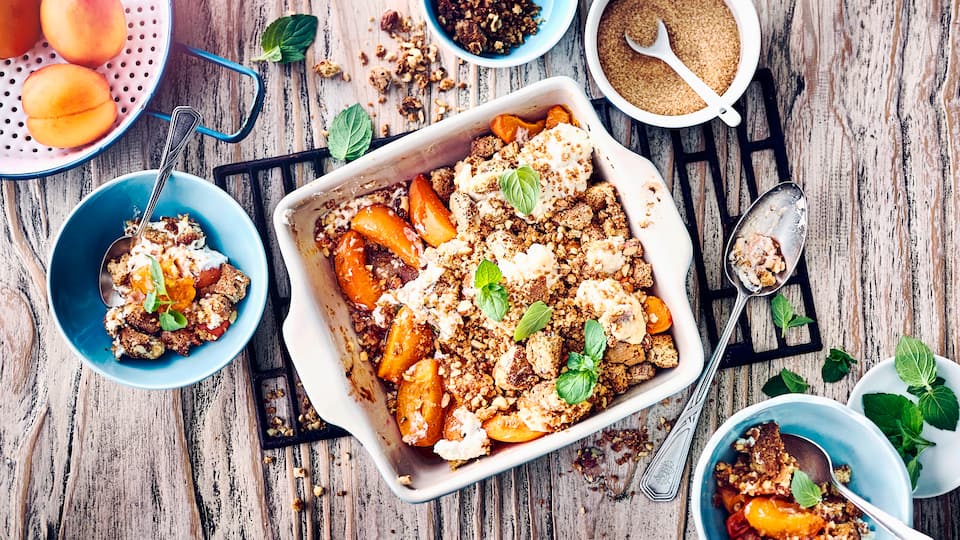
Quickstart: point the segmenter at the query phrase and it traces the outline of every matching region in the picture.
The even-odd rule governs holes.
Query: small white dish
[[[716,117],[716,108],[707,107],[691,113],[680,115],[663,115],[651,113],[640,108],[628,101],[613,88],[602,69],[599,58],[598,45],[598,30],[603,13],[611,0],[595,0],[591,6],[587,18],[584,38],[588,68],[595,82],[605,97],[624,113],[645,124],[668,128],[680,128],[694,126],[710,121]],[[740,40],[740,58],[737,70],[733,80],[721,97],[724,103],[734,104],[743,94],[751,82],[758,65],[761,46],[761,32],[758,15],[752,0],[724,0],[737,23]]]
[[[942,495],[960,487],[960,468],[957,457],[960,453],[960,429],[952,432],[935,428],[925,423],[921,436],[937,445],[924,450],[919,459],[922,467],[917,486],[913,493],[914,498],[930,498]],[[869,370],[855,386],[848,401],[848,407],[863,415],[862,397],[866,394],[875,393],[895,393],[916,401],[914,397],[907,392],[908,385],[898,377],[894,364],[894,358],[889,358]],[[937,375],[945,379],[945,384],[956,392],[960,390],[960,365],[941,356],[935,356],[937,364]]]

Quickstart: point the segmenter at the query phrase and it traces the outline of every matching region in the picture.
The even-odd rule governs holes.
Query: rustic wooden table
[[[331,538],[406,537],[453,538],[528,537],[695,538],[685,489],[675,503],[655,504],[633,492],[637,482],[626,465],[615,471],[627,486],[619,501],[591,489],[571,466],[578,444],[429,504],[414,506],[401,503],[387,490],[363,450],[350,438],[263,452],[259,446],[247,364],[242,358],[211,378],[181,391],[151,392],[121,387],[80,366],[51,322],[45,290],[45,262],[56,231],[79,200],[98,185],[118,175],[155,166],[167,125],[146,117],[105,154],[71,172],[35,181],[2,183],[3,226],[0,243],[0,365],[0,527],[9,537],[122,538],[236,537]],[[901,333],[915,334],[948,358],[960,354],[960,199],[959,2],[855,2],[758,1],[765,42],[760,63],[774,72],[792,171],[813,203],[807,254],[825,346],[843,346],[860,360],[850,378],[825,386],[819,375],[823,352],[721,372],[692,451],[697,455],[711,432],[734,411],[764,399],[759,387],[785,365],[807,377],[813,393],[845,401],[858,376],[891,353]],[[325,145],[324,131],[335,113],[354,102],[373,103],[377,127],[388,122],[393,132],[416,128],[399,117],[395,98],[379,105],[356,54],[388,40],[373,21],[389,6],[420,17],[417,1],[337,0],[250,2],[213,0],[176,5],[176,39],[246,64],[259,53],[259,36],[268,22],[288,12],[314,13],[322,27],[305,63],[256,66],[268,85],[264,111],[252,135],[235,146],[206,139],[191,144],[183,169],[209,179],[215,165],[288,153]],[[496,71],[458,64],[452,54],[443,54],[444,65],[468,88],[441,95],[455,107],[469,107],[550,75],[568,75],[597,96],[585,66],[582,39],[588,0],[582,0],[579,15],[559,45],[536,63]],[[211,125],[235,128],[253,93],[247,83],[193,59],[175,56],[154,103],[163,110],[184,102],[200,108]],[[937,539],[960,538],[960,492],[916,503],[917,527]],[[677,416],[681,396],[620,422],[619,427],[647,427],[654,443],[664,438],[659,419]],[[318,78],[309,67],[323,58],[334,58],[354,78],[352,83]],[[697,183],[698,211],[705,214],[704,242],[719,242],[706,196],[712,187]],[[669,138],[660,134],[651,144],[668,183],[674,183]],[[765,303],[750,306],[758,339],[773,339]],[[741,200],[739,161],[730,159],[725,171],[731,201]],[[736,142],[731,132],[714,124],[721,153]],[[245,185],[230,183],[230,192],[244,201]],[[762,175],[762,189],[778,181],[773,173]],[[306,503],[302,513],[291,510],[296,496]],[[325,487],[323,496],[313,496],[313,484]],[[307,479],[296,478],[296,467],[305,467]],[[273,183],[270,204],[281,194]]]

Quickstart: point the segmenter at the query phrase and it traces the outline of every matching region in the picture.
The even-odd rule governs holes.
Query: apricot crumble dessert
[[[363,359],[372,361],[385,385],[404,443],[429,448],[454,466],[490,453],[497,443],[523,443],[562,429],[609,405],[613,397],[679,363],[671,334],[672,316],[663,301],[647,293],[654,281],[639,240],[633,238],[615,186],[594,176],[590,133],[578,127],[564,107],[555,105],[542,120],[528,121],[512,115],[500,115],[491,122],[492,134],[473,139],[470,154],[451,167],[440,168],[328,209],[316,222],[316,244],[332,261],[342,295],[348,300]]]
[[[778,425],[774,422],[767,422],[750,428],[732,445],[738,456],[733,464],[722,462],[717,464],[714,475],[718,488],[715,504],[724,506],[729,515],[725,524],[730,540],[820,540],[858,540],[870,530],[860,518],[861,513],[853,504],[845,500],[830,483],[817,486],[798,468],[796,460],[785,449]],[[798,490],[799,479],[807,482],[819,496],[808,501]],[[852,471],[847,464],[835,469],[836,478],[845,483],[850,482]]]
[[[786,264],[777,241],[771,237],[754,232],[736,238],[729,260],[734,264],[741,282],[750,290],[757,290],[777,284],[777,275],[786,270]]]
[[[235,307],[246,295],[250,279],[229,263],[227,257],[207,246],[205,234],[198,223],[185,214],[148,223],[139,241],[133,245],[130,252],[107,264],[115,288],[126,302],[107,311],[104,321],[105,329],[113,340],[112,348],[115,358],[157,359],[169,349],[187,357],[192,346],[219,339],[236,319]],[[132,234],[137,224],[129,221],[125,234]]]

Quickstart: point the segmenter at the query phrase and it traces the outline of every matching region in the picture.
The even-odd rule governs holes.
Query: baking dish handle
[[[265,86],[259,74],[251,69],[206,51],[180,43],[174,43],[175,47],[178,51],[212,63],[250,78],[254,83],[254,100],[248,112],[239,129],[230,135],[201,125],[196,130],[203,134],[228,143],[235,143],[244,139],[251,131],[261,110],[264,100]],[[169,122],[170,114],[148,109],[146,113]]]

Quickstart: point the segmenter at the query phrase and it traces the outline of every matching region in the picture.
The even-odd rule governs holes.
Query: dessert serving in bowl
[[[611,139],[581,89],[572,80],[554,77],[403,138],[288,195],[278,206],[273,220],[291,280],[291,304],[283,335],[305,388],[323,419],[349,430],[365,446],[390,487],[402,499],[416,503],[432,499],[566,445],[685,388],[700,374],[703,350],[685,289],[692,251],[691,242],[662,178],[651,164]]]

